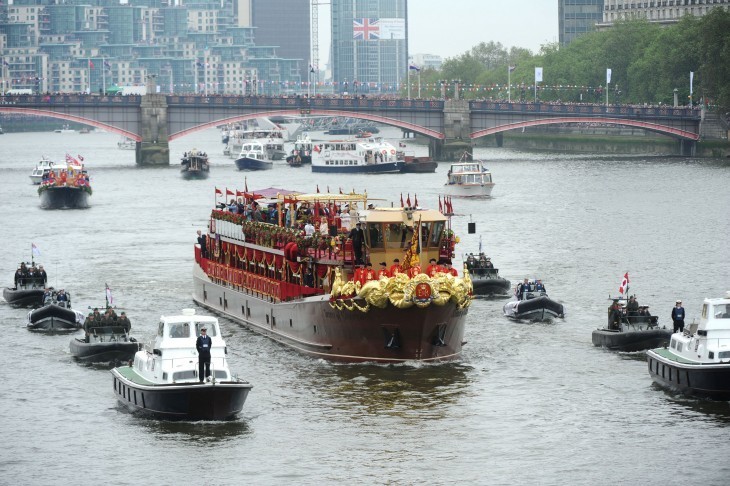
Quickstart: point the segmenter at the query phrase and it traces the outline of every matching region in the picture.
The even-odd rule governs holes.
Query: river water
[[[642,353],[619,354],[592,347],[590,331],[604,324],[609,294],[616,294],[624,272],[630,272],[630,290],[667,325],[674,300],[683,299],[690,320],[698,317],[703,297],[718,297],[730,288],[728,237],[730,233],[730,161],[642,156],[626,157],[525,152],[477,148],[476,155],[487,160],[496,182],[492,200],[454,200],[453,228],[461,238],[458,254],[478,251],[479,239],[501,273],[515,283],[525,277],[542,278],[551,296],[566,304],[567,318],[546,324],[513,323],[502,316],[503,300],[475,300],[469,312],[463,358],[457,363],[438,365],[335,365],[300,355],[222,319],[232,369],[255,385],[240,416],[231,422],[167,422],[135,417],[117,407],[108,366],[81,366],[68,355],[69,336],[34,334],[25,329],[25,311],[0,304],[5,346],[0,355],[2,438],[6,445],[0,453],[0,482],[32,484],[304,484],[687,484],[724,485],[730,481],[730,403],[689,399],[653,386]],[[196,229],[203,229],[214,201],[214,188],[253,189],[275,186],[301,190],[365,190],[384,204],[417,194],[419,205],[436,207],[449,165],[441,164],[435,174],[352,176],[319,174],[280,163],[272,171],[243,174],[224,155],[217,131],[195,133],[171,145],[171,167],[136,168],[133,151],[119,151],[115,134],[30,133],[1,135],[0,212],[3,224],[0,274],[9,285],[19,261],[30,259],[31,242],[39,248],[52,285],[70,291],[76,309],[103,305],[105,283],[111,287],[117,305],[131,316],[134,336],[149,341],[161,314],[174,314],[191,305],[191,272]],[[60,160],[66,153],[84,156],[94,190],[89,210],[45,211],[28,176],[41,154]],[[183,152],[195,147],[212,155],[211,179],[183,182],[176,166]],[[476,222],[477,234],[467,234],[467,223]]]

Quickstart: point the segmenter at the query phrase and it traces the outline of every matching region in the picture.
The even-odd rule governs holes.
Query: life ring
[[[387,150],[385,149],[384,149],[380,152],[384,155],[387,154]]]
[[[396,153],[397,152],[393,149],[391,149],[390,153],[392,154],[390,155],[395,155]]]

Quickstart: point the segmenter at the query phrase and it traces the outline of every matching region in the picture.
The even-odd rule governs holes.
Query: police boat
[[[130,411],[165,419],[200,420],[224,420],[232,417],[241,411],[252,385],[234,375],[229,368],[226,357],[227,350],[218,321],[215,317],[196,315],[195,309],[183,309],[182,315],[161,317],[153,346],[138,351],[129,365],[116,367],[111,370],[114,391],[120,404]],[[210,368],[211,376],[202,383],[198,375],[198,353],[196,349],[197,337],[204,326],[212,341]]]
[[[59,332],[72,331],[81,328],[84,318],[82,313],[71,308],[71,303],[70,296],[61,289],[57,292],[46,292],[43,306],[30,311],[27,316],[27,328],[34,331],[53,332]]]
[[[699,323],[692,323],[681,332],[672,333],[669,346],[647,350],[648,370],[654,382],[662,386],[688,395],[725,401],[730,400],[730,290],[721,298],[706,298],[703,303]]]

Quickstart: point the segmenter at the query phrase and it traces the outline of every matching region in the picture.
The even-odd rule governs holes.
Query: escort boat
[[[518,292],[513,299],[506,303],[503,308],[504,315],[512,319],[518,320],[541,321],[549,321],[556,317],[563,318],[565,313],[563,305],[551,299],[544,290],[537,290],[535,283],[529,283],[529,290]]]
[[[118,316],[110,304],[108,297],[105,305],[107,310],[103,316],[97,313],[90,313],[84,322],[83,328],[84,332],[83,336],[71,339],[69,346],[71,355],[79,361],[84,362],[106,363],[113,362],[126,362],[133,359],[136,352],[140,350],[141,345],[135,338],[130,336],[131,324],[124,311]],[[110,295],[110,291],[107,287],[107,295]]]
[[[450,168],[447,174],[447,182],[444,188],[445,193],[452,196],[461,197],[489,197],[495,184],[492,179],[492,175],[490,171],[484,167],[482,162],[478,160],[474,161],[468,161],[471,155],[465,152],[462,156],[459,162],[451,164]]]
[[[498,269],[493,266],[490,258],[485,256],[484,252],[480,252],[477,258],[471,252],[464,260],[467,268],[470,272],[474,289],[474,296],[487,297],[506,297],[511,295],[511,285],[510,281],[504,278],[500,277]]]
[[[693,323],[682,332],[673,333],[668,347],[657,348],[647,351],[648,371],[655,382],[662,386],[688,395],[725,401],[730,400],[730,290],[723,298],[708,298],[704,299],[699,323]]]
[[[45,302],[43,306],[30,311],[27,316],[27,328],[34,331],[55,332],[59,332],[72,331],[81,328],[84,318],[82,313],[71,308],[70,296],[62,290],[46,293]]]
[[[262,143],[256,140],[249,140],[244,143],[240,153],[239,158],[235,160],[236,167],[240,170],[268,170],[273,168],[273,163],[264,146]]]
[[[181,161],[181,176],[185,179],[208,179],[210,167],[207,154],[196,149],[193,149],[188,152],[185,152]]]
[[[671,330],[658,326],[658,316],[652,316],[649,311],[649,306],[640,306],[638,311],[627,311],[625,297],[611,298],[613,302],[608,311],[608,320],[605,327],[593,330],[592,335],[592,342],[595,346],[623,352],[634,352],[667,345],[672,334]]]
[[[421,272],[420,261],[451,259],[456,239],[450,229],[450,219],[439,211],[412,207],[376,207],[367,204],[367,194],[342,194],[314,193],[278,195],[275,201],[279,220],[260,223],[247,221],[240,215],[217,209],[211,211],[206,258],[196,244],[193,271],[193,298],[200,305],[238,322],[250,329],[309,356],[333,361],[393,363],[409,361],[437,362],[458,359],[462,350],[466,317],[472,298],[472,284],[467,270],[461,278],[442,273],[431,277]],[[310,237],[291,225],[291,219],[282,217],[285,208],[289,214],[304,214],[316,221],[326,220],[327,233],[315,231]],[[394,263],[390,271],[379,276],[363,263],[372,261]],[[260,199],[261,194],[245,191],[247,201]],[[354,228],[359,221],[362,231],[350,233],[350,223]],[[357,249],[358,239],[366,244]]]
[[[131,365],[112,368],[113,387],[119,403],[130,411],[166,419],[199,420],[223,420],[231,418],[241,411],[252,385],[234,375],[229,368],[226,357],[227,351],[218,320],[213,317],[197,315],[194,309],[183,309],[182,315],[161,317],[153,347],[138,351]],[[201,381],[198,375],[198,353],[196,349],[196,339],[203,327],[207,328],[207,334],[212,339],[210,373],[209,380]]]

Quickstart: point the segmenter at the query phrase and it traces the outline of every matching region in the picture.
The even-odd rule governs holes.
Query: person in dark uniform
[[[672,310],[671,315],[673,322],[674,332],[683,332],[684,328],[685,309],[682,306],[682,301],[677,299],[675,306]]]
[[[535,282],[535,290],[538,291],[546,292],[546,289],[544,285],[541,280],[542,279],[537,279]]]
[[[358,264],[364,263],[362,256],[363,252],[364,238],[364,232],[361,227],[361,222],[356,223],[356,227],[351,230],[349,236],[352,242],[353,249],[355,257],[355,263]]]
[[[131,328],[131,323],[127,317],[124,311],[122,311],[118,319],[117,324],[118,325],[123,327],[125,332],[128,334]]]
[[[206,241],[206,236],[202,234],[201,230],[197,230],[197,241],[200,246],[201,250],[201,254],[203,258],[207,258],[208,257]]]
[[[207,334],[207,327],[202,327],[200,331],[201,335],[197,338],[196,345],[199,355],[199,380],[202,384],[206,378],[210,377],[210,364],[211,356],[210,352],[212,345],[212,339]]]
[[[19,267],[16,271],[14,279],[16,288],[20,287],[24,285],[24,276],[23,271],[21,267]]]
[[[43,265],[39,265],[37,273],[38,281],[44,288],[47,283],[47,274],[45,270],[44,269]]]

